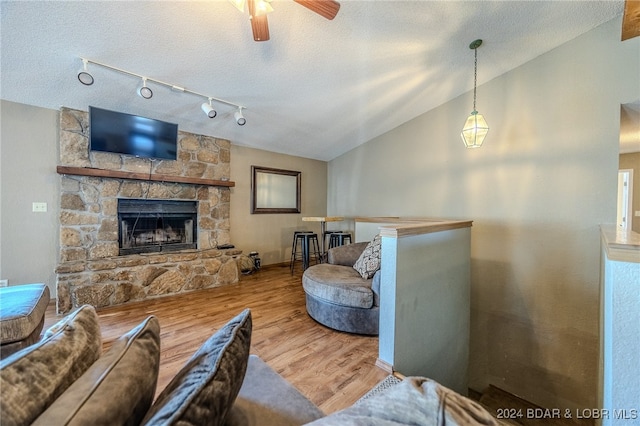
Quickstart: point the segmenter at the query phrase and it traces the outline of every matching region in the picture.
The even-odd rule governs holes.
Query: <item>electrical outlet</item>
[[[45,202],[33,202],[32,205],[32,212],[47,212],[47,203]]]
[[[0,280],[0,287],[7,287],[8,285],[8,279],[4,279]]]
[[[636,217],[640,217],[640,211],[635,211],[635,215]]]

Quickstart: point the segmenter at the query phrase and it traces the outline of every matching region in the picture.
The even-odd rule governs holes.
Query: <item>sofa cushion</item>
[[[320,409],[256,355],[250,355],[246,374],[240,391],[226,419],[225,426],[290,426],[301,425],[325,416]]]
[[[376,271],[380,269],[381,257],[381,238],[379,234],[374,237],[374,238],[366,247],[353,266],[354,269],[357,270],[364,279],[368,279],[372,278]]]
[[[249,353],[252,325],[250,310],[246,309],[209,338],[198,350],[161,393],[142,423],[148,425],[223,425],[228,412],[232,406],[242,384],[245,375]]]
[[[97,360],[101,353],[102,345],[98,318],[93,306],[85,305],[68,315],[47,331],[41,341],[18,352],[0,362],[0,418],[3,424],[22,425],[31,423],[78,378]]]
[[[155,391],[159,369],[160,339],[160,327],[157,317],[151,316],[114,342],[107,352],[98,360],[77,380],[35,421],[33,425],[138,425],[151,405]]]
[[[27,341],[24,345],[16,345],[13,352],[37,341],[43,325],[46,308],[50,300],[49,288],[44,284],[28,284],[23,285],[0,288],[0,344],[5,345],[9,343]],[[11,354],[6,346],[1,349],[3,356],[7,356]]]
[[[318,264],[306,269],[303,275],[303,288],[306,293],[324,301],[338,305],[368,309],[372,307],[374,303],[374,297],[371,287],[371,280],[364,280],[353,267],[347,267],[339,265],[325,264]]]
[[[310,423],[309,426],[351,426],[360,425],[381,426],[404,425],[439,426],[462,425],[483,425],[498,426],[497,421],[483,408],[477,403],[429,379],[418,377],[407,377],[402,382],[379,394],[372,396],[353,405],[346,409]]]

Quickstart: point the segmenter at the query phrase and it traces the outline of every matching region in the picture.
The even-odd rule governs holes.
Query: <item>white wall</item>
[[[0,176],[1,196],[0,235],[0,277],[9,280],[9,285],[42,282],[49,286],[52,296],[56,296],[55,283],[55,267],[57,263],[59,243],[58,232],[59,179],[56,173],[58,115],[57,111],[34,107],[1,100],[1,140],[2,150]],[[47,202],[47,213],[32,213],[32,202]]]
[[[489,122],[490,131],[482,149],[466,150],[458,134],[472,106],[472,93],[461,96],[403,125],[328,163],[328,214],[350,216],[432,216],[475,220],[472,229],[470,388],[481,391],[490,383],[547,408],[597,407],[599,271],[599,223],[615,222],[620,104],[639,98],[640,90],[640,38],[620,42],[620,19],[616,19],[478,88],[478,109]],[[492,48],[490,39],[483,48]]]
[[[631,260],[631,250],[624,250],[630,252],[627,256],[628,260],[608,256],[609,249],[605,246],[613,241],[603,241],[602,251],[601,298],[601,312],[602,342],[601,351],[602,371],[600,375],[601,383],[602,407],[612,413],[601,420],[603,425],[620,425],[629,424],[629,419],[638,422],[640,411],[637,404],[640,399],[640,383],[638,379],[640,372],[640,294],[637,287],[640,282],[640,265],[637,254],[635,262]],[[612,225],[613,230],[605,230],[604,234],[615,235],[615,229]]]

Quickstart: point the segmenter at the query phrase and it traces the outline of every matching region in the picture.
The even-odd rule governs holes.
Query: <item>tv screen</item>
[[[109,152],[148,158],[176,160],[177,156],[177,141],[178,125],[158,120],[108,110],[90,106],[89,111],[90,139],[90,150]]]

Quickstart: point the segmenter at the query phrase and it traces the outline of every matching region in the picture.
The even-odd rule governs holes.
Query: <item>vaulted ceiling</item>
[[[234,144],[327,161],[473,88],[473,51],[468,48],[471,41],[480,37],[485,42],[478,50],[479,66],[478,83],[486,82],[622,14],[624,1],[364,1],[342,0],[339,13],[332,22],[289,0],[273,0],[273,12],[268,16],[271,39],[265,42],[254,42],[248,16],[239,12],[228,0],[198,1],[1,1],[1,78],[0,93],[1,99],[55,109],[62,106],[85,110],[91,105],[178,123],[181,130],[230,139]],[[147,101],[136,94],[140,79],[89,65],[96,83],[86,87],[77,80],[80,56],[245,106],[246,126],[238,126],[232,118],[235,108],[213,102],[219,116],[210,120],[200,109],[202,98],[149,83],[155,95]],[[469,111],[460,111],[461,126]]]

